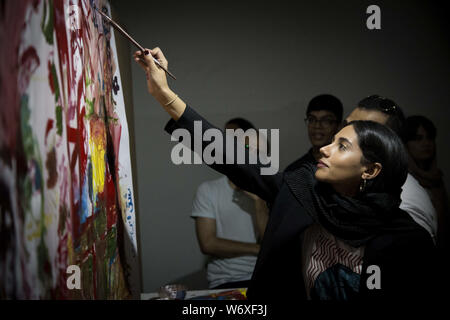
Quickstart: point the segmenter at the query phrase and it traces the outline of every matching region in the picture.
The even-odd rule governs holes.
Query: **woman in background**
[[[448,240],[448,212],[449,207],[447,195],[442,172],[437,166],[436,147],[435,142],[437,131],[433,123],[426,117],[419,115],[407,117],[405,128],[405,141],[409,155],[409,171],[427,191],[437,212],[438,220],[438,245],[443,246]]]

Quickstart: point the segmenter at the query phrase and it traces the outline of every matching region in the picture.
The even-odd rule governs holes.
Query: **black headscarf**
[[[317,181],[315,177],[316,165],[307,162],[294,171],[285,173],[284,177],[290,189],[309,215],[329,232],[351,246],[356,247],[363,245],[379,233],[385,231],[392,231],[418,228],[416,224],[409,216],[399,208],[401,201],[400,197],[384,193],[362,193],[355,197],[344,196],[339,194],[328,184]]]

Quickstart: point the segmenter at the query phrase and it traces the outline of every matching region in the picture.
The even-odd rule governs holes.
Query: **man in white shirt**
[[[196,232],[201,251],[210,257],[207,268],[207,277],[210,288],[234,288],[247,287],[252,275],[260,247],[259,243],[262,239],[268,218],[268,209],[266,203],[255,195],[245,192],[234,185],[225,175],[224,176],[218,179],[202,183],[199,187],[193,203],[192,217],[196,219]],[[226,129],[241,129],[245,131],[250,128],[254,128],[252,124],[244,119],[237,118],[229,121],[226,125]]]
[[[437,217],[435,209],[426,191],[411,174],[408,174],[407,179],[402,188],[401,198],[402,202],[400,208],[407,212],[417,223],[429,232],[434,242],[436,243],[437,223]],[[398,107],[394,101],[376,95],[372,95],[360,101],[357,108],[355,108],[345,120],[347,122],[358,120],[371,120],[385,125],[389,127],[402,138],[402,130],[405,120],[404,115],[400,107]]]

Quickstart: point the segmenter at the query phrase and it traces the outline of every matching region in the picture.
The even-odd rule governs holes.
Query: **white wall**
[[[382,30],[370,31],[366,28],[366,9],[370,2],[350,0],[340,1],[298,1],[294,4],[277,1],[263,4],[259,2],[195,2],[113,1],[118,15],[128,31],[140,42],[150,48],[158,46],[163,49],[169,61],[169,69],[178,77],[177,81],[169,80],[171,86],[184,100],[217,126],[222,126],[229,118],[239,116],[247,118],[260,128],[280,128],[280,160],[282,169],[309,148],[303,120],[306,105],[313,96],[322,93],[335,94],[343,101],[346,115],[364,96],[378,94],[392,98],[402,107],[407,115],[426,114],[438,128],[438,162],[447,175],[445,182],[449,186],[450,156],[447,146],[450,136],[447,126],[449,111],[450,55],[448,33],[444,33],[444,9],[430,6],[427,1],[376,1],[381,8]],[[159,286],[195,272],[203,267],[204,259],[197,245],[193,220],[189,218],[192,200],[199,183],[219,176],[205,165],[176,166],[171,163],[170,154],[173,144],[163,129],[168,117],[146,91],[145,75],[132,60],[132,72],[135,125],[143,283],[143,292],[152,292]]]

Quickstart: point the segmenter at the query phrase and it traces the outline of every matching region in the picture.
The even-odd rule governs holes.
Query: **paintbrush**
[[[96,7],[93,8],[98,11],[105,19],[111,23],[111,25],[129,40],[144,53],[147,51],[125,31],[124,31],[122,27],[120,26],[108,16]],[[155,63],[160,67],[170,76],[176,81],[176,77],[169,71],[164,67],[162,66],[158,60],[153,57],[152,57]]]

